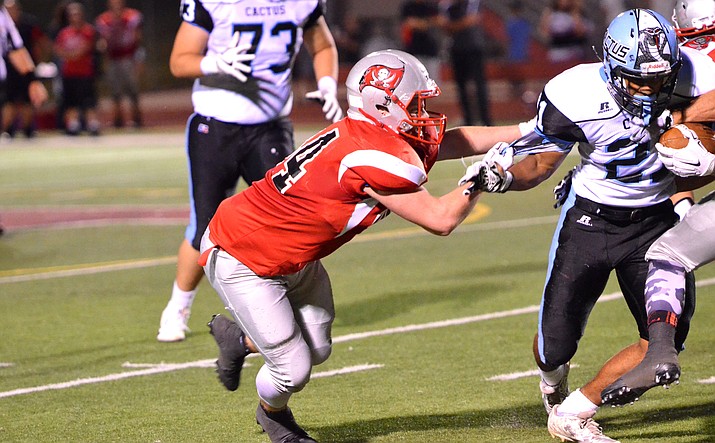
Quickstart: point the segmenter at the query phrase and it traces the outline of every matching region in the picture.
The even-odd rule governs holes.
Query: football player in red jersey
[[[348,116],[316,134],[249,188],[223,201],[208,226],[201,243],[201,263],[210,282],[236,321],[217,314],[208,325],[219,347],[218,377],[228,390],[237,390],[243,360],[249,352],[259,352],[265,359],[255,381],[260,401],[255,417],[272,441],[315,442],[296,424],[287,405],[292,394],[303,389],[310,378],[312,367],[325,361],[331,353],[331,326],[335,316],[330,280],[320,260],[391,212],[437,235],[449,235],[475,206],[479,194],[466,192],[468,185],[463,185],[440,197],[432,196],[423,185],[436,160],[483,153],[500,140],[515,140],[521,133],[519,126],[458,128],[445,132],[446,116],[427,110],[427,100],[441,93],[421,62],[408,53],[387,49],[369,54],[354,65],[347,78]]]

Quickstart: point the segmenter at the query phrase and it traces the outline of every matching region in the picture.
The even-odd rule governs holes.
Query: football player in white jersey
[[[640,364],[607,387],[602,393],[603,403],[618,405],[632,403],[654,386],[669,384],[680,379],[680,369],[675,341],[676,326],[683,311],[686,274],[715,259],[715,234],[713,223],[715,219],[715,194],[711,193],[689,210],[681,222],[662,236],[652,244],[646,255],[649,265],[645,294],[648,318],[649,346],[645,356]],[[690,58],[693,62],[692,74],[708,71],[696,64],[715,65],[715,0],[679,0],[675,5],[673,20],[684,53],[698,51]],[[682,150],[675,150],[656,144],[662,161],[673,172],[682,177],[712,176],[715,165],[715,156],[707,151],[694,137]],[[675,95],[688,97],[701,94],[692,90],[693,84],[678,79]],[[715,108],[712,98],[714,94],[701,95],[696,104],[701,107],[706,104],[711,110]],[[715,116],[708,117],[700,114],[696,117],[700,121],[714,121]],[[694,114],[692,108],[686,108],[686,114]]]
[[[643,295],[648,268],[645,255],[650,245],[677,221],[670,198],[676,189],[675,176],[666,169],[654,146],[666,123],[663,114],[669,104],[682,61],[674,29],[661,14],[645,9],[633,9],[620,14],[611,22],[604,36],[603,62],[579,65],[560,74],[547,83],[539,99],[536,132],[506,151],[532,145],[553,151],[528,156],[504,172],[502,166],[510,164],[510,158],[489,157],[474,166],[462,180],[474,179],[476,188],[494,192],[531,189],[553,173],[576,143],[582,160],[574,171],[571,190],[564,204],[549,256],[549,265],[534,344],[534,355],[541,374],[540,387],[545,408],[549,414],[548,429],[553,436],[571,441],[604,443],[617,441],[604,435],[593,417],[602,402],[600,391],[642,361],[647,348],[648,331],[645,301]],[[622,350],[605,363],[594,379],[569,395],[568,383],[569,361],[576,351],[590,313],[614,269],[641,338],[638,342]],[[680,349],[686,337],[694,303],[686,301],[673,342]],[[685,298],[694,297],[694,282],[691,274],[686,280]]]
[[[333,122],[342,117],[342,111],[336,97],[338,65],[337,49],[324,17],[325,0],[280,1],[268,0],[181,0],[181,22],[170,58],[170,70],[176,77],[195,78],[192,95],[194,110],[187,123],[186,144],[189,174],[190,220],[179,248],[177,269],[170,300],[162,313],[157,339],[163,343],[184,340],[190,311],[203,271],[197,263],[201,236],[220,202],[233,193],[240,177],[248,184],[263,177],[264,172],[294,151],[293,128],[288,117],[292,108],[291,78],[294,60],[303,43],[311,56],[319,89],[308,96],[321,101],[326,118]]]

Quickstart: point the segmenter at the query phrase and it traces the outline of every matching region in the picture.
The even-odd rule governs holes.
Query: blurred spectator
[[[532,28],[530,22],[524,17],[524,4],[519,0],[513,0],[509,5],[509,12],[505,20],[505,25],[507,37],[506,66],[507,75],[510,82],[511,89],[513,94],[523,99],[525,90],[524,79],[524,68],[522,65],[529,61],[529,50],[531,39]]]
[[[511,63],[520,63],[527,62],[529,58],[529,47],[531,39],[531,24],[524,15],[524,4],[519,0],[515,0],[510,3],[508,13],[505,22],[508,42],[507,45],[507,61]]]
[[[394,28],[392,19],[386,18],[371,18],[368,20],[363,21],[363,28],[365,33],[363,38],[363,42],[361,46],[361,51],[360,58],[374,51],[399,47],[399,40],[394,36],[392,31]]]
[[[36,131],[35,124],[35,108],[31,104],[28,90],[31,79],[25,75],[21,74],[9,60],[6,54],[5,61],[7,68],[7,101],[2,108],[2,139],[10,139],[14,137],[17,130],[21,130],[28,139],[34,137]],[[35,65],[39,62],[47,59],[52,51],[51,42],[38,23],[36,18],[22,11],[19,0],[6,0],[4,4],[18,31]]]
[[[600,27],[604,29],[608,27],[612,20],[618,15],[628,9],[625,3],[625,0],[602,0],[600,1],[602,16],[603,14],[601,25]],[[666,18],[670,15],[665,15]],[[671,13],[672,16],[672,10]]]
[[[439,7],[437,2],[433,0],[406,0],[401,7],[401,37],[403,49],[407,52],[417,57],[424,65],[432,78],[439,83],[440,77],[440,53],[441,45],[439,29]]]
[[[550,6],[544,9],[540,19],[539,31],[548,43],[549,48],[547,53],[549,61],[557,63],[566,62],[580,63],[586,59],[586,51],[592,29],[592,25],[583,14],[580,0],[553,0]]]
[[[50,39],[54,42],[60,31],[69,25],[67,14],[67,5],[77,0],[61,0],[55,6],[53,10],[52,18],[48,27],[48,34]],[[56,121],[55,123],[57,128],[61,129],[65,129],[65,108],[63,100],[62,83],[61,74],[53,77],[52,86],[53,95],[56,109],[55,114]],[[62,61],[53,50],[52,55],[52,62],[57,66],[59,71],[61,69]]]
[[[55,52],[61,62],[60,70],[62,81],[62,97],[65,109],[65,132],[69,135],[78,135],[82,129],[81,112],[84,112],[85,128],[92,135],[100,135],[100,124],[96,109],[97,105],[96,82],[97,71],[95,54],[97,41],[97,34],[95,28],[85,20],[84,6],[78,2],[72,2],[66,6],[66,13],[69,25],[60,30],[55,40]]]
[[[107,81],[112,94],[113,104],[113,125],[118,128],[123,127],[125,121],[122,109],[122,97],[128,97],[131,107],[132,125],[139,128],[142,124],[139,100],[139,75],[142,70],[146,51],[141,47],[143,16],[138,10],[126,7],[124,0],[107,0],[108,10],[99,15],[96,21],[96,28],[100,38],[99,45],[106,58],[105,68]]]
[[[364,39],[363,27],[359,19],[352,15],[346,15],[341,26],[335,27],[333,33],[339,56],[339,63],[343,65],[352,67],[361,57],[361,50]]]
[[[475,90],[475,98],[482,124],[487,125],[492,125],[490,113],[487,83],[485,72],[485,33],[481,26],[481,18],[478,0],[448,0],[444,5],[442,26],[451,39],[450,50],[450,57],[453,74],[458,90],[462,113],[465,125],[474,125],[476,120],[472,108],[474,104],[470,99],[469,84],[473,83]]]

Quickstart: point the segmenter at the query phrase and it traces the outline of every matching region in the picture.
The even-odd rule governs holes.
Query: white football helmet
[[[389,49],[372,52],[357,62],[348,74],[346,82],[349,108],[349,113],[358,113],[377,123],[387,127],[410,140],[416,141],[420,144],[437,145],[441,142],[446,124],[446,118],[443,114],[430,112],[426,108],[426,99],[439,96],[441,92],[435,81],[431,79],[425,67],[417,58],[403,51]]]
[[[668,105],[674,88],[678,72],[682,63],[676,35],[673,26],[661,15],[654,11],[646,9],[631,9],[620,14],[611,22],[605,34],[603,44],[603,64],[609,92],[622,108],[634,116],[645,119],[660,115]],[[629,92],[626,80],[636,83],[653,82],[660,85],[656,93],[647,96],[633,94]]]
[[[678,0],[675,5],[672,19],[675,24],[677,34],[679,38],[684,40],[704,34],[714,33],[715,29],[715,0]]]

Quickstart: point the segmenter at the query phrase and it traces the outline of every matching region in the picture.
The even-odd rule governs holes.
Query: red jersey
[[[79,78],[92,77],[95,75],[94,56],[94,51],[96,39],[96,32],[93,26],[89,24],[85,24],[80,28],[76,28],[72,26],[68,26],[62,29],[58,34],[55,41],[55,45],[62,51],[69,54],[62,59],[61,70],[63,77],[72,78]]]
[[[315,135],[282,162],[267,172],[263,179],[254,183],[244,191],[223,201],[209,224],[211,242],[228,252],[260,276],[284,275],[297,272],[308,263],[328,255],[387,214],[387,209],[367,195],[364,190],[367,186],[379,191],[397,193],[415,190],[427,180],[427,173],[434,163],[436,154],[423,161],[412,146],[394,132],[366,121],[345,118]]]
[[[131,8],[124,8],[119,17],[110,11],[100,14],[96,20],[96,26],[99,33],[107,42],[107,54],[110,59],[116,59],[128,57],[133,57],[139,46],[139,39],[143,18],[142,14],[138,10]]]

